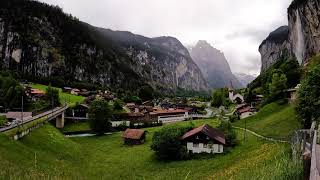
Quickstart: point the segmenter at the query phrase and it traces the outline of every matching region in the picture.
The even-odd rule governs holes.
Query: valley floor
[[[156,160],[150,146],[153,133],[162,127],[147,128],[148,133],[146,143],[142,145],[131,147],[123,144],[120,133],[99,137],[66,138],[59,131],[49,124],[47,124],[43,127],[38,129],[20,141],[15,141],[9,140],[4,135],[0,135],[0,177],[20,178],[29,178],[33,179],[38,178],[71,179],[294,179],[301,170],[301,166],[297,165],[290,160],[289,145],[284,143],[273,143],[262,140],[249,134],[245,142],[243,139],[243,131],[237,131],[239,144],[229,152],[219,155],[207,155],[194,157],[193,160],[165,162]],[[192,122],[197,126],[207,123],[213,126],[217,126],[220,122],[216,120],[199,120]]]

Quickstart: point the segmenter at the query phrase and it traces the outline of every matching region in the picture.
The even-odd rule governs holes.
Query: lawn
[[[64,132],[69,132],[84,131],[89,131],[91,130],[90,126],[88,122],[80,122],[76,123],[69,123],[65,124],[65,127],[63,129]]]
[[[234,126],[245,127],[245,122],[247,128],[259,134],[269,137],[277,138],[282,139],[287,138],[296,130],[301,128],[301,125],[296,113],[293,105],[280,105],[276,103],[272,103],[267,105],[260,110],[256,115],[237,121],[233,124]]]
[[[166,162],[156,160],[153,152],[150,148],[150,145],[153,133],[163,127],[146,128],[148,132],[146,144],[131,147],[122,144],[121,133],[115,133],[111,135],[96,137],[66,138],[56,129],[51,124],[46,124],[21,140],[22,141],[13,141],[0,134],[0,177],[7,177],[16,178],[18,177],[36,179],[42,178],[51,179],[288,179],[293,179],[294,172],[300,172],[301,169],[297,168],[289,159],[289,145],[266,142],[250,135],[244,143],[243,138],[243,131],[237,131],[239,144],[228,153],[220,155],[207,155],[190,160]],[[217,126],[220,122],[216,120],[199,120],[192,122],[197,126],[207,123],[213,126]],[[191,122],[182,122],[178,124],[186,124]]]
[[[74,106],[78,103],[82,103],[85,99],[85,97],[81,96],[74,95],[67,93],[62,92],[62,89],[60,88],[56,88],[59,89],[59,95],[60,101],[63,105],[66,102],[70,106]],[[45,90],[49,87],[48,86],[39,84],[31,84],[31,87],[34,88],[39,89],[43,91],[47,91]]]

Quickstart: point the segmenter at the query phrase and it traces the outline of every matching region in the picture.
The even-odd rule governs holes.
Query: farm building
[[[145,141],[146,131],[141,129],[129,129],[129,128],[125,130],[122,136],[124,143],[125,144],[130,145],[134,145],[143,144]]]
[[[181,139],[186,145],[189,152],[190,153],[213,153],[211,154],[219,153],[223,153],[224,149],[224,147],[225,143],[226,145],[225,136],[220,130],[213,128],[206,124],[202,126],[201,126],[190,131],[183,135]]]

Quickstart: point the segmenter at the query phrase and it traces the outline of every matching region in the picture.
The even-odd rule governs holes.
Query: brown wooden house
[[[143,144],[145,142],[146,132],[145,130],[139,129],[129,129],[129,128],[125,130],[122,136],[124,143],[125,144],[130,145],[134,145]]]
[[[225,136],[223,132],[210,126],[206,124],[202,126],[201,126],[190,131],[184,134],[181,139],[186,145],[187,146],[187,150],[191,153],[213,153],[211,154],[218,153],[223,153],[224,149],[224,145],[226,144]]]

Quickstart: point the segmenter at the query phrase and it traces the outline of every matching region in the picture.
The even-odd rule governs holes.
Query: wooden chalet
[[[226,144],[225,135],[220,130],[213,128],[209,125],[205,124],[188,132],[183,135],[181,139],[186,145],[189,152],[190,153],[213,153],[211,154],[218,153],[223,153],[224,149],[224,145]]]
[[[188,132],[182,136],[181,140],[185,143],[190,154],[191,153],[213,153],[211,154],[219,153],[223,153],[223,148],[226,143],[225,137],[223,133],[219,130],[212,127],[206,124],[205,124]]]
[[[143,144],[145,141],[146,135],[146,131],[141,129],[128,129],[130,128],[126,129],[123,133],[122,136],[124,143],[125,144],[130,145],[134,145]]]

